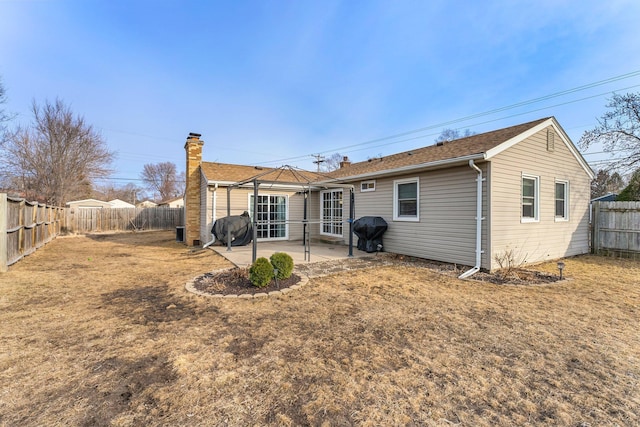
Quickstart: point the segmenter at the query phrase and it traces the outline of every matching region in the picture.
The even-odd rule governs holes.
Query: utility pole
[[[324,162],[325,160],[324,156],[320,154],[314,154],[311,156],[317,159],[312,162],[317,165],[317,171],[319,174],[320,170],[320,164]]]

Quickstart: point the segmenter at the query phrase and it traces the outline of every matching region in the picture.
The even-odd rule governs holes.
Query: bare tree
[[[6,104],[7,100],[6,96],[6,92],[2,83],[2,80],[0,80],[0,145],[1,147],[7,135],[7,123],[14,117],[6,112],[3,105]]]
[[[472,136],[477,133],[470,130],[471,129],[466,129],[462,132],[457,129],[445,128],[442,132],[435,140],[435,142],[447,142],[466,137]]]
[[[0,155],[2,162],[2,172],[20,186],[20,190],[29,198],[34,198],[50,204],[61,205],[74,198],[90,195],[94,179],[105,177],[111,172],[108,168],[115,155],[107,149],[106,144],[101,135],[85,122],[83,117],[74,115],[70,109],[59,98],[53,103],[47,101],[40,107],[34,100],[32,104],[33,122],[31,127],[17,129],[9,138],[5,145],[5,149]]]
[[[629,93],[625,95],[614,94],[606,107],[610,109],[598,121],[598,125],[593,129],[585,132],[581,138],[580,144],[584,150],[596,143],[602,143],[605,151],[618,151],[622,152],[615,165],[633,169],[640,164],[640,93]]]
[[[609,171],[601,169],[597,171],[595,178],[591,181],[591,199],[596,198],[611,193],[618,193],[624,186],[624,182],[622,176],[617,172],[610,173]]]
[[[340,164],[343,160],[343,156],[339,153],[335,153],[325,158],[321,167],[321,171],[325,172],[329,172],[340,168]]]
[[[177,197],[184,193],[185,179],[184,173],[178,174],[177,169],[175,164],[171,162],[163,162],[155,164],[145,164],[141,174],[141,178],[145,183],[148,189],[153,192],[155,196],[158,196],[158,200],[162,201]]]

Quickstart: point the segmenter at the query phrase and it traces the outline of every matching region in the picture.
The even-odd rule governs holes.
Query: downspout
[[[216,182],[214,186],[213,196],[212,211],[212,223],[215,223],[216,217],[217,192],[218,187],[218,183]],[[203,245],[203,250],[204,249],[213,244],[216,240],[215,236],[213,236],[211,241]]]
[[[484,218],[482,216],[482,191],[483,175],[482,170],[475,165],[473,160],[469,160],[469,166],[477,172],[477,180],[476,178],[477,186],[476,215],[476,233],[475,266],[469,270],[463,273],[459,277],[461,280],[469,277],[479,271],[481,267],[482,255],[482,250],[481,246],[482,240],[482,222]]]

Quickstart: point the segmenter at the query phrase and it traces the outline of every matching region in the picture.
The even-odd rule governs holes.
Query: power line
[[[424,127],[384,137],[374,139],[354,144],[322,151],[317,154],[323,154],[342,151],[348,149],[371,144],[429,130],[438,129],[454,124],[512,109],[555,98],[577,92],[633,77],[640,76],[640,69],[632,72],[580,86],[570,89],[557,92],[551,94],[482,112]],[[483,122],[467,126],[470,127],[489,123],[539,111],[606,95],[617,91],[630,89],[640,86],[640,85],[635,85],[606,92],[600,94],[558,104]],[[313,156],[309,154],[262,162],[256,164],[267,164],[285,162],[293,160],[299,160]],[[422,136],[375,146],[373,148],[414,139],[431,135],[424,135]],[[358,151],[353,149],[351,152]]]
[[[621,90],[626,90],[640,87],[640,84],[602,93],[582,98],[540,108],[485,121],[476,123],[468,126],[471,127],[478,126],[515,117],[524,115],[548,109],[583,101],[594,98],[600,97]],[[344,148],[355,147],[363,144],[363,143],[336,149],[335,151],[339,151],[344,154],[376,148],[428,137],[437,135],[441,132],[436,132],[434,133],[426,134],[385,143],[352,150],[344,151]],[[289,160],[294,160],[304,158],[308,156],[300,156],[300,157],[284,159],[284,161]],[[383,140],[389,138],[381,138],[381,139],[369,141],[369,143]],[[334,150],[323,151],[325,153]],[[268,163],[273,163],[271,162],[264,162],[261,164]]]

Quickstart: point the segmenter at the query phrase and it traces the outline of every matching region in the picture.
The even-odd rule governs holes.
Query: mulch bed
[[[466,280],[485,282],[501,285],[517,285],[521,286],[544,285],[556,282],[561,280],[560,276],[539,271],[519,267],[508,270],[499,270],[491,273],[484,271],[477,272]],[[452,277],[457,277],[471,267],[461,266],[443,262],[427,260],[408,256],[390,254],[389,258],[398,263],[406,265],[417,266],[430,269]]]
[[[194,287],[199,291],[211,294],[234,295],[265,293],[284,289],[296,284],[301,280],[300,276],[293,274],[287,279],[273,280],[266,287],[257,287],[252,284],[247,276],[246,269],[236,268],[213,273],[206,273],[194,281]]]
[[[506,273],[499,272],[493,273],[479,272],[473,275],[470,279],[479,281],[488,282],[501,285],[542,285],[556,282],[562,279],[557,275],[551,274],[519,268]]]

